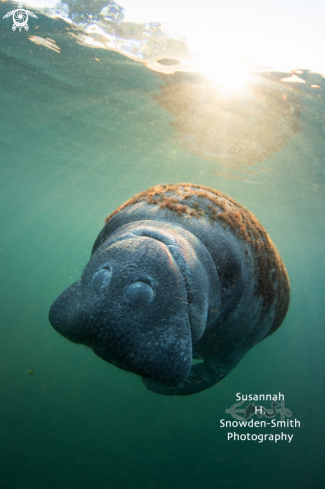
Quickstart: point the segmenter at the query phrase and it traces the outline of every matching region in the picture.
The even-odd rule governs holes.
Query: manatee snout
[[[192,350],[190,327],[185,303],[182,299],[186,294],[184,279],[166,246],[156,240],[146,237],[137,237],[116,242],[109,246],[102,246],[92,257],[85,269],[80,280],[63,292],[52,305],[49,314],[50,323],[61,335],[73,342],[83,344],[89,347],[102,359],[118,367],[148,379],[161,382],[167,385],[176,385],[184,380],[189,374],[191,368]]]

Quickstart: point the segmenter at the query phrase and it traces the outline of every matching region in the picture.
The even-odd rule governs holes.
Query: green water
[[[0,29],[0,119],[1,319],[0,340],[1,350],[0,487],[4,489],[38,489],[203,488],[324,488],[324,294],[325,282],[324,247],[325,79],[304,72],[307,83],[299,87],[300,129],[271,156],[251,167],[227,168],[215,159],[205,159],[183,142],[174,127],[175,117],[156,101],[165,82],[147,68],[116,53],[82,47],[64,35],[65,23],[40,17],[39,29],[31,34],[56,40],[62,49],[60,54],[30,42],[24,32],[12,33],[10,24]],[[183,181],[208,185],[230,195],[253,212],[266,228],[282,256],[290,277],[292,296],[288,315],[278,331],[253,349],[226,379],[211,389],[190,397],[163,397],[147,391],[138,377],[119,370],[98,359],[90,350],[64,340],[50,326],[47,316],[51,303],[71,283],[78,279],[88,259],[94,241],[108,214],[131,196],[155,184]],[[224,410],[234,404],[236,393],[284,393],[287,407],[301,424],[300,428],[283,428],[283,432],[295,435],[291,442],[227,441],[227,432],[247,433],[247,428],[229,429],[220,427],[220,419],[230,419]],[[0,7],[1,18],[9,8]],[[312,83],[322,85],[317,89],[309,88]],[[250,432],[272,432],[268,429]]]

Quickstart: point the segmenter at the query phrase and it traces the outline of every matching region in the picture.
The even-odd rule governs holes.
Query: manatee
[[[88,346],[102,359],[119,368],[139,375],[148,390],[165,395],[191,395],[211,387],[228,375],[253,346],[277,330],[285,318],[289,306],[290,290],[288,276],[280,255],[264,228],[251,212],[230,197],[206,186],[182,183],[154,186],[130,199],[109,215],[94,244],[90,259],[79,280],[64,291],[51,306],[48,319],[55,330],[72,342]]]

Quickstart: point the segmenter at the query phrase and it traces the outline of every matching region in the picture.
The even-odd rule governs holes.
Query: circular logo
[[[21,8],[18,8],[13,14],[13,24],[12,29],[14,30],[18,27],[20,31],[24,27],[26,31],[29,28],[27,24],[28,20],[28,15],[27,11]]]

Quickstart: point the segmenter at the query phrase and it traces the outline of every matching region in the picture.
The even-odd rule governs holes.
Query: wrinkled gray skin
[[[120,368],[140,375],[144,384],[149,390],[166,395],[189,395],[209,388],[227,375],[253,346],[269,334],[275,314],[275,305],[263,306],[263,297],[253,294],[258,285],[251,251],[248,245],[219,223],[212,225],[208,219],[185,219],[168,210],[142,202],[125,208],[110,219],[96,240],[91,257],[80,279],[59,296],[50,309],[49,319],[53,327],[62,335],[71,341],[89,346],[99,357]],[[202,359],[202,363],[192,365],[192,359]]]

